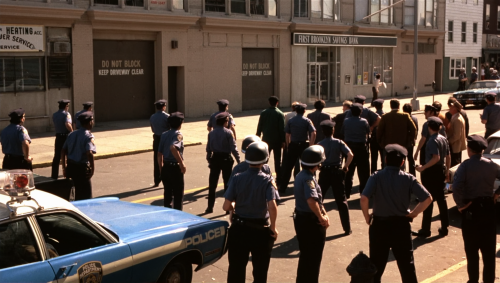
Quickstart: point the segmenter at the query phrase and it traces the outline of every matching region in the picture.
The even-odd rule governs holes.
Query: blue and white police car
[[[198,270],[217,261],[225,252],[228,223],[224,221],[214,221],[191,215],[181,211],[160,207],[124,202],[114,198],[99,198],[81,201],[69,202],[49,193],[35,189],[32,172],[25,170],[13,170],[0,173],[0,282],[191,282],[194,263]]]

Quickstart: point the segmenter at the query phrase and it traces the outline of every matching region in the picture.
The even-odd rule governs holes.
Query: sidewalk
[[[152,151],[152,134],[148,120],[138,120],[136,121],[129,121],[107,122],[98,123],[92,131],[95,137],[95,141],[97,149],[96,159],[101,159]],[[33,167],[38,168],[51,166],[52,160],[54,153],[54,145],[55,137],[52,133],[31,134],[32,141],[30,153],[33,158]],[[207,131],[206,126],[209,116],[198,118],[187,118],[182,126],[181,132],[183,133],[185,146],[189,146],[206,144],[207,136]],[[234,114],[238,144],[239,147],[242,139],[248,135],[255,134],[259,116],[261,110],[252,110]],[[333,116],[342,112],[342,103],[338,103],[328,102],[326,107],[323,111]],[[420,108],[423,109],[426,104],[432,104],[432,94],[419,95]],[[443,111],[447,107],[446,102],[451,94],[435,94],[435,100],[440,101],[443,105]],[[411,96],[400,96],[398,97],[402,105],[411,102]],[[389,100],[393,97],[387,97],[383,107],[386,112],[390,111]],[[306,113],[315,110],[310,102]],[[290,112],[290,108],[281,108],[284,113]],[[25,125],[29,132],[29,123]],[[424,113],[421,110],[414,114]],[[216,106],[214,102],[214,113],[216,110]]]

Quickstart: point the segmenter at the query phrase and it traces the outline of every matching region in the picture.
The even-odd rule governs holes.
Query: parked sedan
[[[483,95],[487,92],[492,92],[500,94],[500,80],[486,80],[484,81],[477,81],[471,84],[467,90],[456,92],[452,95],[464,106],[468,104],[471,104],[484,107],[487,104]]]

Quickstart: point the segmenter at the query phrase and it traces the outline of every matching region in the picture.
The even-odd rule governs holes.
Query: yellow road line
[[[435,275],[423,281],[420,282],[423,283],[429,283],[434,282],[443,277],[456,271],[464,266],[468,265],[467,264],[467,260],[464,260],[460,262]]]
[[[156,196],[142,199],[131,201],[133,203],[139,203],[148,201],[153,200],[161,199],[165,196],[161,195],[158,195],[160,196]],[[185,189],[184,194],[194,192],[207,188],[206,185],[205,187],[201,187],[188,190],[186,190]],[[220,183],[216,185],[218,187],[224,184],[222,183]]]

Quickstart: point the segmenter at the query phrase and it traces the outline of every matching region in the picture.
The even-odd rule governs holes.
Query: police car
[[[488,92],[492,92],[496,93],[500,95],[500,80],[485,80],[481,81],[477,81],[471,84],[467,90],[457,92],[453,93],[453,97],[457,99],[461,105],[465,106],[468,104],[473,104],[477,106],[485,107],[487,104],[485,100],[484,95]]]
[[[89,200],[70,202],[51,194],[34,188],[33,174],[26,170],[13,170],[0,173],[0,282],[187,282],[191,282],[193,264],[197,265],[196,271],[219,260],[225,252],[228,223],[224,221],[213,221],[168,208],[123,202],[115,198],[98,198]]]

